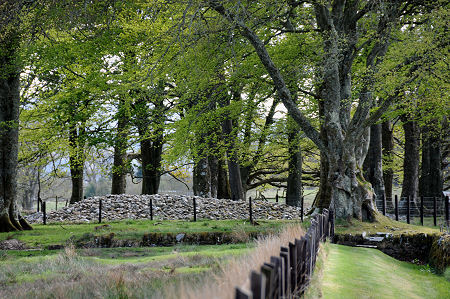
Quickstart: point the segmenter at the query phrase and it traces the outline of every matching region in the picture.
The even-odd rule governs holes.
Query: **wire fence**
[[[377,209],[387,216],[397,221],[402,221],[413,224],[432,226],[439,226],[443,230],[449,231],[450,223],[450,208],[449,210],[450,200],[448,196],[432,197],[419,197],[415,198],[411,197],[400,197],[396,195],[392,198],[388,197],[386,198],[382,198],[376,201]]]

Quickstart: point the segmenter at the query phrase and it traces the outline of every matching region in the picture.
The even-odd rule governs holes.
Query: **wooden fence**
[[[315,265],[320,241],[324,242],[327,238],[333,238],[334,234],[334,217],[332,209],[329,211],[325,209],[322,213],[314,216],[311,220],[311,225],[304,236],[289,243],[289,247],[281,247],[279,256],[272,256],[268,262],[261,265],[260,271],[252,271],[250,275],[250,290],[246,291],[239,287],[235,289],[235,299],[291,298],[299,296],[303,294],[309,284]]]

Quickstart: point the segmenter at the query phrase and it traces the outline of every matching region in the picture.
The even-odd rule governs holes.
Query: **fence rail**
[[[315,265],[320,241],[326,241],[326,238],[333,238],[334,234],[334,216],[333,211],[324,209],[323,213],[315,215],[311,219],[311,225],[304,236],[289,243],[289,247],[280,247],[280,252],[279,256],[272,256],[269,262],[265,263],[261,266],[259,271],[252,271],[250,274],[250,290],[244,290],[240,287],[236,287],[235,292],[235,299],[290,298],[303,294],[309,284]]]

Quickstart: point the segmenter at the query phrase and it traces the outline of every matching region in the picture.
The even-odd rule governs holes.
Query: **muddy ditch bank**
[[[386,254],[399,260],[404,261],[422,264],[430,264],[438,273],[442,273],[446,268],[450,266],[450,234],[423,234],[425,233],[395,235],[381,232],[373,235],[359,234],[355,235],[349,234],[336,234],[333,239],[333,243],[351,246],[377,248]]]

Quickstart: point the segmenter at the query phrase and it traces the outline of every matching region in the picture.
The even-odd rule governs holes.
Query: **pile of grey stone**
[[[102,220],[109,221],[128,219],[150,219],[150,202],[152,202],[154,219],[167,220],[189,220],[193,218],[193,202],[195,197],[196,205],[197,219],[223,220],[228,219],[249,219],[249,201],[235,201],[228,199],[205,198],[193,196],[156,194],[156,195],[124,195],[112,195],[91,197],[58,210],[47,213],[47,223],[58,222],[85,223],[98,221],[99,209],[99,202],[102,201]],[[288,206],[284,204],[264,201],[253,201],[252,205],[253,215],[253,219],[296,219],[300,218],[300,208]],[[31,223],[42,223],[43,214],[40,212],[24,216]]]

